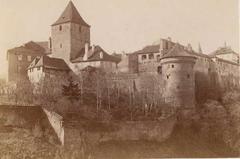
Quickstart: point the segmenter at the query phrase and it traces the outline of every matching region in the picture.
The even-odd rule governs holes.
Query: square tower
[[[88,43],[90,46],[90,25],[87,24],[80,15],[73,3],[70,1],[64,11],[56,22],[52,25],[51,32],[52,53],[52,57],[59,58],[63,59],[69,64],[72,59],[76,58],[76,56],[81,49],[84,49],[85,44]]]

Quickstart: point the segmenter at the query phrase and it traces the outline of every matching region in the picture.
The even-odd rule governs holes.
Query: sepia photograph
[[[240,17],[240,5],[239,0],[82,0],[0,0],[0,155],[0,159],[148,159],[171,158],[240,158],[240,43],[239,39]]]

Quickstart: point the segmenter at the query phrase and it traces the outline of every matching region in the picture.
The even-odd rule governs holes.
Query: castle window
[[[22,61],[22,55],[18,55],[17,57],[18,61]]]
[[[167,79],[169,79],[170,75],[167,75]]]
[[[83,31],[82,30],[82,27],[80,25],[79,27],[79,32]]]
[[[149,59],[154,59],[154,53],[153,55],[152,53],[148,55]]]
[[[187,74],[187,78],[189,79],[190,78],[190,74]]]
[[[162,66],[158,66],[157,70],[158,72],[158,74],[162,74]]]
[[[172,65],[172,68],[174,68],[174,65]]]
[[[146,55],[142,55],[142,60],[146,60],[147,58],[147,56]]]
[[[59,31],[62,31],[62,25],[59,26]]]
[[[62,44],[60,44],[60,48],[62,48]]]
[[[31,56],[27,56],[27,59],[30,63],[31,59]]]
[[[160,55],[157,55],[157,61],[160,61]]]

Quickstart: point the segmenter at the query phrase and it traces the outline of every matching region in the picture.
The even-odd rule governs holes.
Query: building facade
[[[27,69],[30,63],[37,57],[40,57],[49,54],[50,52],[48,45],[48,42],[36,42],[30,41],[22,46],[13,48],[14,49],[10,49],[7,51],[8,69],[8,81],[16,81],[16,80],[24,78],[25,80],[28,76],[27,75]]]

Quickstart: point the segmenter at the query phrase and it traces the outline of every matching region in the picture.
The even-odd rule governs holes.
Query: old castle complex
[[[220,48],[208,55],[203,53],[200,46],[198,51],[194,51],[190,44],[186,46],[174,42],[169,38],[161,40],[159,44],[147,46],[140,50],[129,54],[116,54],[110,55],[98,45],[91,45],[90,34],[90,25],[86,23],[80,15],[71,0],[66,8],[56,22],[51,25],[51,36],[47,42],[36,42],[32,41],[27,43],[22,46],[8,50],[8,81],[15,81],[20,78],[28,78],[31,82],[36,83],[40,81],[40,79],[49,77],[57,73],[68,73],[71,71],[76,72],[89,66],[99,68],[107,72],[114,73],[123,77],[130,77],[134,84],[138,89],[138,79],[145,74],[151,74],[157,76],[163,84],[163,95],[166,99],[166,102],[172,102],[174,97],[174,104],[187,108],[194,107],[196,100],[196,91],[205,90],[210,86],[217,85],[222,88],[229,87],[235,87],[239,85],[239,55],[233,51],[230,47],[226,46]]]

